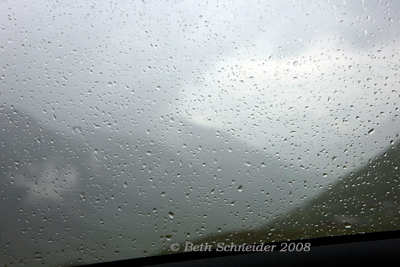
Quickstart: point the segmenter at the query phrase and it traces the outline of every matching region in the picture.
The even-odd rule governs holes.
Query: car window
[[[187,244],[248,244],[399,229],[399,109],[399,61],[400,7],[398,1],[215,1],[207,2],[185,1],[41,1],[1,1],[0,84],[0,195],[2,200],[0,222],[1,264],[7,266],[24,264],[31,266],[67,266],[182,252]]]

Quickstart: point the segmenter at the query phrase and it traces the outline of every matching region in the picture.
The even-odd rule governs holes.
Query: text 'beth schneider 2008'
[[[311,243],[293,242],[288,243],[284,242],[276,245],[268,245],[263,243],[259,244],[250,244],[236,245],[232,243],[230,244],[220,243],[216,244],[215,251],[220,252],[271,252],[275,251],[284,252],[306,252],[310,251],[311,247]],[[209,251],[210,252],[214,249],[212,245],[207,243],[195,245],[187,241],[184,248],[184,252],[192,252],[190,251],[199,252],[205,252]]]

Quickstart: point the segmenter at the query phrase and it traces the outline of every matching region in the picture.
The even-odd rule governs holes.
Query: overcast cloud
[[[102,1],[53,3],[52,2],[0,3],[2,30],[2,103],[25,109],[56,129],[70,136],[73,125],[80,125],[89,132],[100,128],[107,131],[138,132],[150,128],[152,133],[162,131],[171,119],[186,120],[209,128],[225,130],[255,146],[267,147],[271,154],[277,154],[287,160],[302,158],[302,165],[323,168],[335,157],[338,161],[335,165],[355,167],[396,139],[399,112],[397,107],[399,79],[398,73],[399,5],[396,1],[346,1],[271,3],[259,3],[255,1],[223,1],[208,3],[189,1],[168,2],[148,1],[129,3]],[[332,179],[347,170],[334,170],[331,166]],[[165,141],[172,142],[174,137],[165,136]]]

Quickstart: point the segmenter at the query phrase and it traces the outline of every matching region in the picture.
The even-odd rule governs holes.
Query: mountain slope
[[[387,231],[400,229],[400,202],[398,198],[400,194],[400,142],[388,148],[388,150],[370,161],[368,165],[361,169],[352,172],[345,178],[325,192],[304,205],[295,210],[285,218],[281,218],[274,223],[278,226],[276,230],[280,233],[282,239],[293,239],[332,235],[339,235],[377,231]]]
[[[363,168],[352,172],[332,187],[303,205],[299,206],[289,213],[280,215],[274,220],[261,227],[255,227],[251,229],[240,229],[218,233],[186,241],[196,244],[214,244],[214,249],[217,243],[234,244],[247,244],[288,240],[304,239],[318,237],[344,235],[359,233],[396,230],[400,230],[400,203],[398,197],[400,193],[400,172],[398,168],[400,164],[400,143],[394,144],[384,152],[372,160]],[[159,254],[172,253],[167,247]]]
[[[0,211],[1,243],[6,249],[3,265],[19,260],[21,250],[27,251],[25,263],[34,266],[48,261],[75,260],[79,257],[83,262],[108,261],[154,254],[174,240],[217,233],[223,229],[246,229],[263,224],[285,209],[284,203],[297,200],[302,193],[300,184],[293,186],[287,183],[286,175],[296,174],[299,179],[306,179],[315,175],[312,171],[285,169],[285,164],[269,155],[267,151],[251,147],[226,133],[178,121],[172,122],[162,130],[157,129],[158,125],[150,129],[139,128],[131,135],[86,128],[82,125],[73,126],[70,136],[52,131],[49,125],[15,108],[0,107],[0,176],[2,205]]]

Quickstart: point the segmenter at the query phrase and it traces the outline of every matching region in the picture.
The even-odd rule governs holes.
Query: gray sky
[[[147,202],[152,216],[143,216],[136,220],[143,225],[138,231],[152,242],[162,234],[187,238],[187,228],[193,239],[200,232],[213,233],[243,224],[263,223],[266,216],[281,213],[287,205],[293,207],[299,199],[310,199],[316,188],[322,189],[369,160],[399,138],[399,81],[400,1],[198,1],[68,1],[38,1],[0,1],[0,104],[25,110],[54,130],[68,136],[77,136],[72,129],[75,125],[81,127],[83,135],[95,145],[105,139],[95,140],[96,134],[105,136],[120,133],[129,137],[129,133],[142,138],[141,142],[157,141],[141,149],[153,146],[167,148],[153,155],[171,155],[182,150],[180,156],[193,163],[199,175],[218,172],[218,154],[213,158],[209,157],[215,143],[205,140],[201,151],[196,134],[204,137],[222,135],[221,140],[232,140],[236,158],[232,166],[224,166],[220,180],[205,180],[194,177],[180,178],[171,182],[166,178],[167,198],[159,195],[162,176],[141,185],[125,185],[128,174],[119,181],[102,181],[105,196],[118,184],[134,199],[136,192],[146,189],[148,193]],[[140,152],[130,158],[130,151],[123,150],[127,155],[118,155],[136,168],[166,163],[151,174],[144,173],[145,178],[164,172],[174,173],[173,167],[179,168],[179,157],[174,161]],[[147,222],[154,219],[161,232],[151,231]],[[309,181],[301,181],[308,171],[293,172],[300,169],[309,169],[312,176]],[[282,162],[289,166],[289,170],[268,168]],[[108,219],[114,220],[115,210],[109,211]],[[271,165],[263,166],[263,159],[270,160]],[[236,219],[247,213],[247,221]],[[172,209],[176,213],[174,218],[168,215]],[[232,144],[223,143],[220,147],[224,149]],[[49,162],[45,170],[55,168]],[[181,170],[194,172],[187,166]],[[135,217],[123,208],[124,214]],[[231,162],[224,157],[221,163]],[[153,213],[153,204],[159,208]],[[236,138],[226,137],[226,132]],[[176,186],[175,181],[184,181]]]
[[[161,2],[157,1],[112,2],[105,1],[71,2],[4,2],[0,3],[1,38],[2,76],[1,103],[25,109],[53,128],[68,135],[73,134],[71,127],[80,124],[85,131],[101,130],[111,132],[143,132],[148,128],[151,135],[166,128],[171,120],[189,121],[207,128],[224,130],[256,147],[266,147],[271,154],[305,168],[326,169],[329,182],[358,166],[397,138],[399,124],[397,104],[399,100],[398,49],[400,26],[398,1],[327,1],[320,2],[300,1],[260,3],[256,1],[220,1],[211,3],[192,1]],[[176,136],[165,136],[166,142],[173,142]]]

